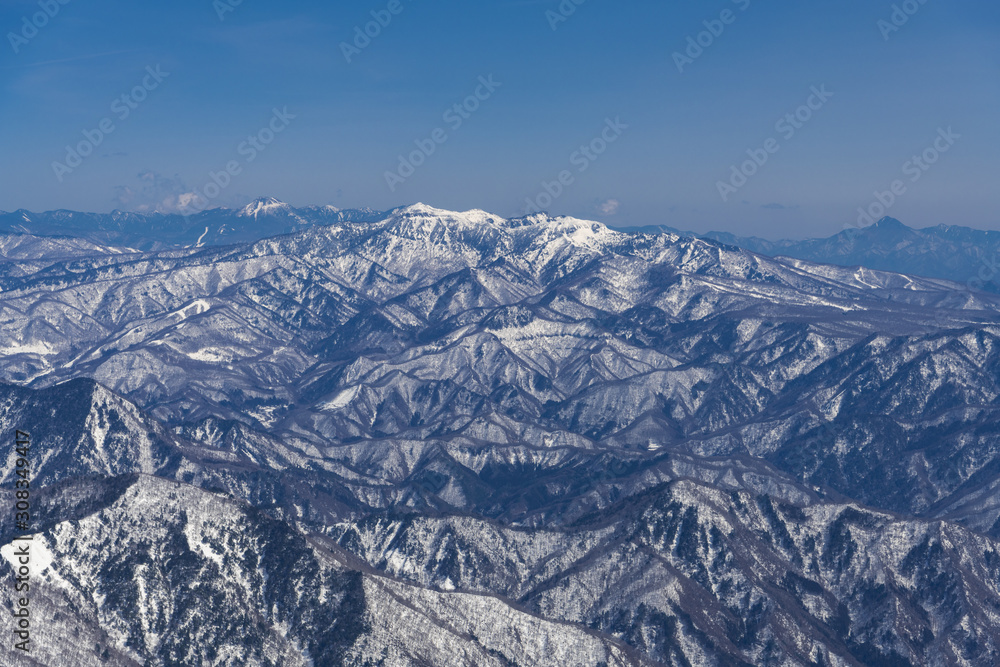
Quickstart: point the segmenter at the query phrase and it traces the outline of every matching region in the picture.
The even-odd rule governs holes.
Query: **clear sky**
[[[772,237],[829,235],[858,220],[858,210],[901,181],[888,213],[917,228],[944,223],[999,229],[1000,7],[994,0],[897,2],[873,0],[811,1],[716,0],[680,3],[642,0],[384,0],[346,2],[234,0],[99,0],[2,0],[0,12],[0,210],[174,209],[195,204],[233,206],[266,194],[297,205],[386,208],[419,201],[449,209],[481,208],[512,217],[531,207],[623,225],[663,224],[699,231],[714,229]],[[933,164],[909,162],[926,151]],[[753,173],[744,184],[732,167]]]

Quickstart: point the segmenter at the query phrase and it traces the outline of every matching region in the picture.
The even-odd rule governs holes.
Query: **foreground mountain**
[[[361,502],[325,526],[293,518],[310,514],[309,502],[297,501],[280,512],[270,498],[248,504],[177,480],[181,477],[238,481],[227,490],[235,496],[265,487],[237,483],[253,463],[201,444],[199,454],[209,465],[191,459],[157,472],[165,478],[130,473],[81,475],[39,470],[38,527],[32,544],[37,664],[323,664],[611,665],[760,664],[985,664],[1000,658],[995,619],[1000,592],[1000,544],[947,522],[908,519],[823,497],[759,463],[662,454],[648,461],[610,452],[588,471],[578,459],[564,497],[547,501],[536,485],[559,484],[558,453],[532,471],[520,461],[493,462],[477,474],[485,498],[499,498],[518,476],[520,492],[534,501],[532,525],[470,513],[420,510],[405,499],[390,510],[360,512]],[[40,392],[8,389],[6,415],[24,424],[41,404],[67,417],[60,429],[37,429],[36,442],[53,442],[52,454],[76,441],[126,466],[149,428],[178,459],[191,445],[138,418],[135,408],[92,384],[76,382]],[[114,446],[92,426],[100,420],[120,426]],[[425,476],[422,492],[456,498]],[[0,570],[11,568],[13,545],[0,548]],[[9,516],[0,527],[5,544],[12,535]],[[13,496],[5,482],[3,500]],[[366,497],[361,484],[352,493]]]
[[[103,503],[84,512],[66,512],[61,521],[35,537],[32,547],[37,569],[32,606],[36,634],[34,658],[44,665],[78,665],[209,664],[224,665],[448,664],[452,662],[480,665],[542,664],[549,659],[564,664],[644,664],[641,660],[629,660],[619,643],[582,627],[548,621],[486,597],[456,592],[436,592],[352,567],[341,554],[248,507],[211,493],[158,478],[135,476],[97,483],[111,486]],[[3,568],[9,574],[13,548],[5,546]],[[12,602],[6,588],[2,595],[6,604]]]
[[[979,230],[955,225],[942,225],[918,230],[910,228],[894,218],[886,217],[866,226],[852,227],[829,238],[821,239],[770,241],[756,237],[745,237],[723,232],[711,232],[701,235],[689,233],[684,234],[721,242],[773,257],[790,257],[815,262],[851,267],[863,266],[871,269],[950,280],[963,284],[967,289],[1000,292],[1000,232]],[[644,233],[677,232],[667,227],[638,227],[631,230]]]
[[[720,243],[668,234],[624,234],[593,222],[539,215],[510,221],[478,210],[458,214],[417,204],[365,222],[340,221],[242,245],[145,252],[18,237],[30,261],[0,262],[0,422],[7,429],[28,427],[46,452],[36,463],[44,603],[48,646],[67,636],[85,637],[74,663],[229,664],[851,665],[990,664],[1000,659],[1000,429],[1000,298],[942,280],[763,256]],[[9,501],[13,464],[0,480]],[[248,628],[245,642],[232,639],[236,627]]]

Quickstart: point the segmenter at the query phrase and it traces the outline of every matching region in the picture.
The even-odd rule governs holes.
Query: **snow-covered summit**
[[[286,203],[271,197],[263,197],[255,200],[239,211],[238,215],[241,217],[249,217],[256,218],[262,215],[272,215],[279,212],[290,212],[294,210],[290,205]]]
[[[401,207],[391,212],[390,219],[424,219],[438,221],[449,226],[475,226],[486,224],[501,226],[505,226],[506,220],[500,216],[478,209],[461,212],[438,208],[421,203]]]
[[[553,235],[571,237],[575,241],[589,245],[593,237],[623,237],[621,233],[612,230],[602,223],[565,216],[554,217],[543,213],[520,218],[508,219],[481,209],[474,209],[461,212],[438,208],[421,203],[402,207],[391,212],[386,220],[395,221],[420,221],[432,227],[443,226],[453,230],[460,229],[471,229],[485,226],[510,231],[534,227],[536,233],[546,229]]]

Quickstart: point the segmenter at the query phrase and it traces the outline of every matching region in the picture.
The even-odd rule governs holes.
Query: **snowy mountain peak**
[[[417,231],[432,232],[440,230],[467,230],[485,227],[505,228],[509,227],[508,222],[500,216],[478,209],[461,212],[439,209],[422,203],[419,203],[397,209],[391,213],[387,221]]]
[[[389,219],[404,220],[418,220],[434,221],[449,227],[471,227],[490,226],[509,230],[522,227],[546,228],[558,234],[569,235],[577,235],[582,232],[598,235],[619,235],[617,231],[612,230],[602,223],[565,216],[553,217],[543,213],[520,218],[508,219],[481,209],[474,209],[460,212],[436,208],[422,203],[418,203],[395,210]]]
[[[402,215],[434,215],[442,213],[448,213],[450,212],[443,209],[439,209],[420,202],[397,209],[397,214]]]
[[[279,211],[291,211],[291,206],[272,197],[263,197],[255,200],[243,208],[238,214],[241,217],[251,217],[256,218],[261,215],[273,214]]]
[[[477,210],[461,212],[438,208],[421,203],[417,203],[397,209],[392,213],[391,218],[405,218],[409,219],[426,218],[447,221],[475,222],[484,217],[494,217],[482,211]]]

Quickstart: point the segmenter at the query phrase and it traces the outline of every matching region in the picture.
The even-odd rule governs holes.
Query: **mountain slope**
[[[525,467],[526,456],[468,462],[470,477],[491,488],[480,505],[458,504],[459,463],[423,465],[414,488],[464,510],[458,513],[420,508],[404,495],[397,506],[328,519],[326,524],[282,520],[269,500],[259,508],[181,482],[134,473],[105,477],[92,459],[93,475],[69,477],[34,492],[42,518],[32,543],[34,592],[32,597],[40,664],[63,664],[71,654],[76,664],[309,664],[602,664],[978,664],[999,657],[995,617],[1000,607],[1000,544],[947,522],[916,520],[825,497],[760,463],[660,454],[651,462],[638,455],[605,454],[591,462],[551,454]],[[11,527],[4,521],[1,571],[12,561]],[[241,462],[214,460],[215,472],[236,480]],[[210,483],[205,464],[193,460],[184,467],[204,484]],[[299,498],[284,516],[307,516],[309,505]],[[515,512],[487,519],[492,506]],[[76,385],[62,385],[46,392],[74,392]],[[67,646],[67,636],[88,638]],[[521,500],[499,496],[513,491]],[[0,499],[11,499],[5,484]]]
[[[320,448],[319,459],[339,458],[346,444],[406,440],[418,448],[563,444],[584,449],[665,447],[702,454],[762,456],[792,474],[886,509],[923,514],[972,484],[988,484],[997,450],[991,425],[999,390],[992,368],[1000,322],[1000,301],[990,295],[965,293],[947,282],[772,259],[708,242],[672,236],[629,236],[588,221],[535,217],[510,221],[479,211],[454,214],[418,204],[371,223],[339,223],[237,247],[105,256],[5,280],[0,315],[9,337],[2,377],[38,387],[81,376],[95,378],[173,425],[221,419]],[[932,443],[925,433],[949,433]],[[815,435],[833,427],[837,438]]]
[[[35,628],[34,658],[42,664],[65,664],[72,654],[79,665],[121,664],[308,665],[361,664],[410,665],[441,664],[454,660],[476,665],[535,664],[551,659],[567,664],[643,665],[614,642],[570,624],[548,622],[481,596],[432,592],[352,569],[334,553],[263,514],[213,494],[165,480],[138,475],[113,503],[88,516],[75,515],[34,537],[32,547],[35,586],[32,598]],[[5,545],[0,569],[10,576],[13,545]],[[88,638],[85,643],[66,643],[74,635]],[[2,623],[10,631],[12,618],[6,614]],[[0,595],[11,604],[9,587]]]
[[[47,549],[39,608],[56,637],[86,637],[76,662],[252,664],[792,664],[853,665],[978,664],[998,658],[1000,517],[1000,298],[943,280],[766,256],[719,243],[668,234],[625,234],[588,221],[537,215],[511,221],[482,211],[452,212],[416,204],[367,221],[338,220],[241,245],[121,252],[66,240],[46,246],[19,269],[0,274],[0,385],[0,425],[34,433],[39,542]],[[249,221],[301,214],[270,199],[241,212]],[[234,609],[229,617],[199,602],[195,589]],[[13,460],[8,461],[0,497],[9,499]],[[0,520],[4,545],[12,535],[9,519]],[[234,640],[236,626],[249,627],[245,643]]]

